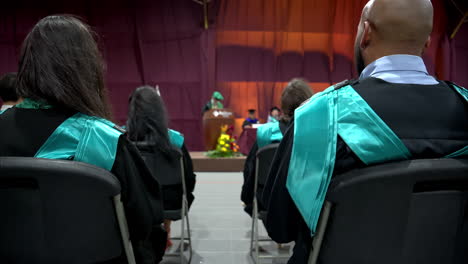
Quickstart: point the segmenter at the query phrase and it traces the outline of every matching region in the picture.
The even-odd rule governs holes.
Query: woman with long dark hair
[[[169,158],[174,155],[175,147],[171,144],[168,127],[168,121],[166,109],[161,97],[156,89],[150,86],[143,86],[136,89],[131,95],[129,101],[129,108],[127,125],[128,133],[128,137],[131,141],[138,142],[144,141],[146,142],[150,142],[161,152],[167,157]]]
[[[190,207],[194,199],[193,192],[195,185],[195,177],[191,158],[185,146],[183,136],[178,132],[174,130],[168,129],[168,118],[165,106],[158,90],[150,86],[143,86],[136,89],[130,96],[127,126],[129,139],[134,142],[141,143],[152,148],[151,152],[160,154],[164,157],[161,163],[154,168],[151,164],[147,164],[154,174],[158,173],[163,166],[179,166],[178,153],[177,148],[182,154],[184,166],[185,179],[187,191],[187,199]],[[164,210],[175,210],[181,208],[182,200],[182,186],[178,185],[162,185]],[[165,220],[165,227],[167,232],[170,233],[171,220]],[[171,243],[168,239],[168,244],[170,247]]]
[[[21,52],[17,80],[17,91],[24,101],[0,115],[0,156],[37,157],[80,161],[92,164],[111,171],[121,182],[121,196],[125,209],[136,258],[138,263],[158,263],[163,257],[166,234],[161,228],[163,213],[158,182],[152,176],[137,150],[127,139],[119,128],[109,121],[111,117],[103,75],[103,62],[97,44],[89,27],[74,16],[48,16],[39,21],[25,39]]]

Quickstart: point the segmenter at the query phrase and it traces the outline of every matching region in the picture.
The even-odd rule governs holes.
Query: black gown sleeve
[[[202,116],[207,110],[208,112],[211,108],[211,103],[209,102],[206,104],[205,104],[202,110]]]
[[[243,170],[244,183],[242,187],[241,196],[241,200],[245,205],[245,209],[244,207],[245,212],[252,216],[255,181],[256,158],[256,154],[258,150],[258,145],[256,141],[252,147],[245,162],[244,171]]]
[[[119,138],[116,158],[111,172],[118,178],[121,184],[121,199],[123,203],[128,224],[130,236],[133,246],[137,263],[146,263],[150,264],[159,263],[164,253],[166,243],[167,235],[161,227],[163,220],[163,209],[159,184],[156,179],[152,176],[135,146],[128,141],[124,135]]]
[[[268,178],[264,188],[262,199],[262,203],[266,206],[268,213],[265,225],[269,235],[273,240],[279,243],[287,243],[296,239],[298,231],[298,223],[303,220],[290,196],[286,187],[286,183],[293,144],[294,127],[294,123],[292,120],[285,134],[283,139],[280,144],[273,160]]]
[[[245,126],[252,126],[252,123],[248,122],[250,121],[245,120],[242,125],[242,128],[245,128]]]
[[[189,205],[190,206],[194,200],[194,196],[193,194],[196,182],[196,175],[193,170],[193,165],[191,157],[184,143],[181,148],[182,154],[183,154],[184,168],[185,177],[187,192],[187,197]]]
[[[307,263],[310,252],[312,240],[309,230],[299,211],[295,205],[287,189],[286,184],[293,145],[294,125],[294,121],[291,121],[282,141],[281,142],[273,160],[269,176],[266,183],[262,198],[262,202],[267,205],[267,218],[265,222],[265,226],[270,237],[275,241],[279,243],[287,243],[295,240],[295,245],[293,250],[293,254],[288,263]]]

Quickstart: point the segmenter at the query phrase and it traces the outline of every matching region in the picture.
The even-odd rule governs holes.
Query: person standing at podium
[[[223,109],[224,107],[223,103],[221,102],[225,99],[219,91],[215,91],[212,96],[211,100],[205,105],[202,111],[202,115],[203,114],[207,111],[213,109]]]

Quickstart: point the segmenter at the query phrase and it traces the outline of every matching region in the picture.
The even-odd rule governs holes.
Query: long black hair
[[[127,124],[128,136],[130,140],[135,142],[146,141],[154,144],[156,149],[164,154],[168,157],[172,157],[175,153],[175,149],[170,142],[168,131],[168,119],[166,109],[163,101],[158,92],[152,86],[143,86],[136,89],[131,95],[129,101],[129,108]]]
[[[89,115],[110,119],[111,117],[103,75],[104,67],[102,58],[90,27],[75,17],[66,15],[55,15],[42,18],[27,36],[23,44],[20,57],[17,85],[17,89],[19,96],[39,101],[80,112]]]

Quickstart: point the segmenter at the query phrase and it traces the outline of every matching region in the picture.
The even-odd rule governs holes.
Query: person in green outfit
[[[223,109],[224,107],[223,103],[222,102],[224,99],[223,95],[220,92],[216,91],[215,91],[212,96],[211,100],[203,107],[202,113],[204,113],[209,110],[214,109]]]

